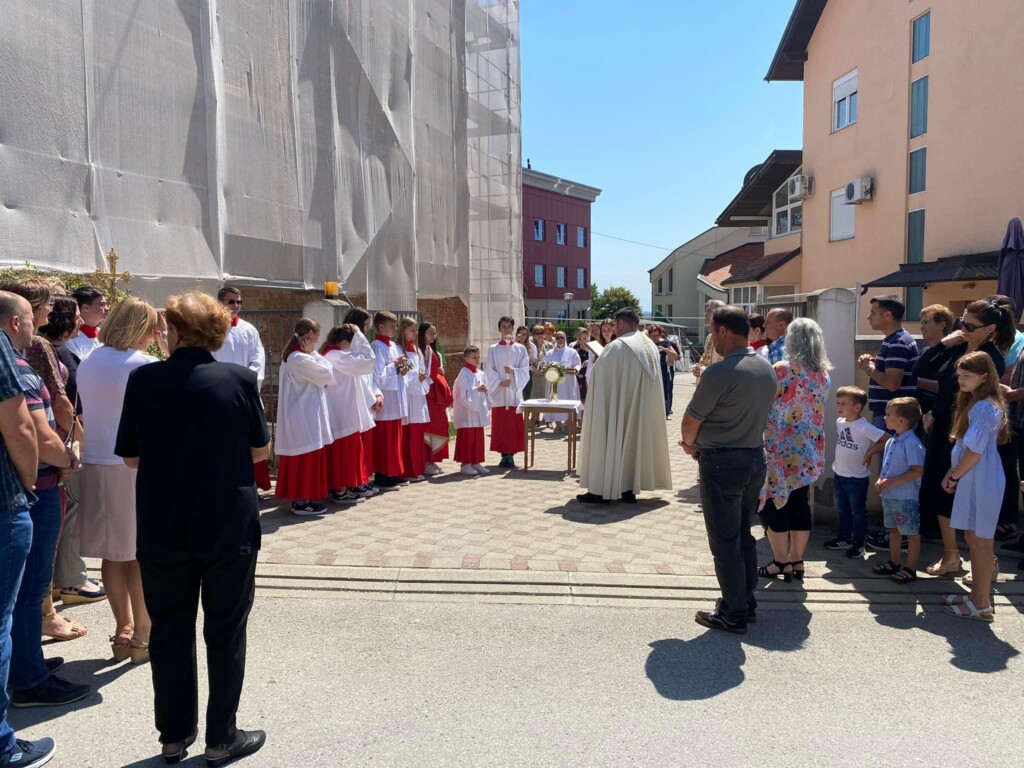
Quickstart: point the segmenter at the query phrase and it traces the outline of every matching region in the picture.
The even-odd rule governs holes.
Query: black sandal
[[[916,571],[904,565],[900,570],[890,576],[890,579],[894,582],[901,584],[909,583],[917,580],[917,576]]]
[[[880,575],[892,575],[900,571],[901,565],[890,560],[885,563],[873,565],[871,569],[873,573]]]
[[[767,564],[758,568],[758,575],[767,578],[776,578],[781,577],[787,582],[791,581],[792,574],[785,572],[785,569],[791,565],[791,563],[784,563],[773,559]],[[768,568],[774,565],[779,569],[776,573],[769,572]]]
[[[804,568],[797,569],[796,566],[799,565],[803,566],[805,561],[801,560],[790,562],[790,564],[792,567],[792,577],[800,581],[804,579],[805,572]]]

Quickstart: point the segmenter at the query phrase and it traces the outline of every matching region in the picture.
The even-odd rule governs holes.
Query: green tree
[[[592,316],[596,319],[610,318],[618,309],[629,308],[641,315],[640,303],[636,296],[626,288],[613,286],[601,292],[592,286]]]

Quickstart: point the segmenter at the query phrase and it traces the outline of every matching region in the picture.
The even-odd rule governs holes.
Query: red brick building
[[[589,316],[591,276],[591,206],[602,190],[525,168],[522,173],[523,258],[526,317],[531,320],[539,318],[566,318],[583,318]],[[566,299],[567,294],[572,294],[571,300]]]

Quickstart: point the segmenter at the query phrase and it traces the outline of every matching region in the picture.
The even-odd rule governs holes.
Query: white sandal
[[[955,617],[980,621],[990,623],[994,621],[994,609],[992,605],[978,609],[970,599],[966,598],[960,603],[952,605],[947,605],[944,609],[945,613]]]

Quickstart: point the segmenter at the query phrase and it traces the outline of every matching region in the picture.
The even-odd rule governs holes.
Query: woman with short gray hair
[[[803,556],[811,531],[810,486],[824,474],[824,431],[825,407],[831,383],[828,371],[833,367],[828,360],[823,331],[815,321],[799,317],[789,325],[785,338],[786,359],[775,365],[777,384],[776,398],[765,431],[765,445],[767,456],[767,475],[760,502],[761,512],[773,554],[773,561],[759,568],[759,575],[771,578],[781,575],[788,581],[792,578],[803,579]]]

